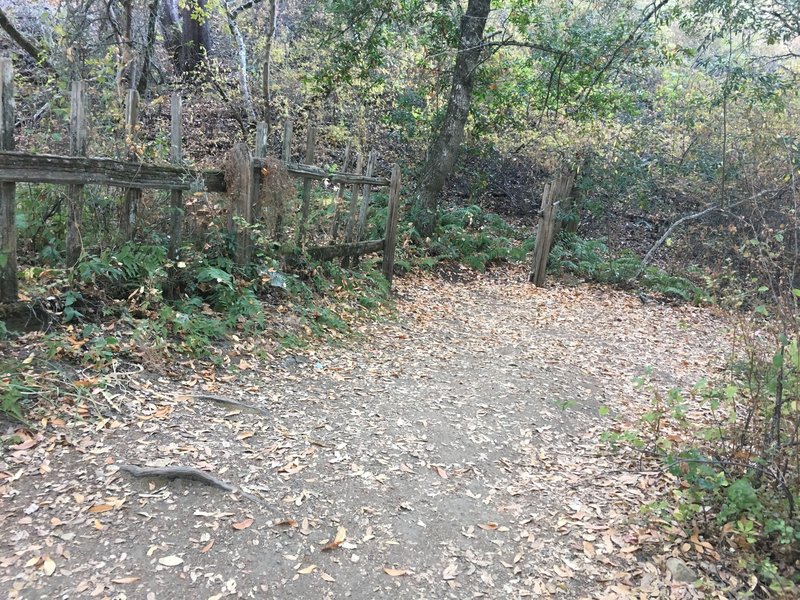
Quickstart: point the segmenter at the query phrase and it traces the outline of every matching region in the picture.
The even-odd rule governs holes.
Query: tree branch
[[[651,261],[655,253],[668,238],[675,229],[684,223],[692,220],[696,220],[716,211],[727,210],[770,194],[782,192],[785,188],[765,190],[759,193],[725,207],[718,204],[706,208],[696,213],[686,215],[674,222],[656,242],[642,259],[639,269],[636,273],[630,280],[632,282],[637,280],[645,270],[647,266]]]
[[[42,66],[51,71],[55,71],[55,69],[45,56],[43,51],[38,48],[21,33],[14,26],[9,20],[4,11],[0,7],[0,26],[18,46],[22,49]]]
[[[248,0],[240,5],[230,9],[230,14],[231,18],[235,20],[238,16],[240,14],[246,10],[262,2],[264,0]]]

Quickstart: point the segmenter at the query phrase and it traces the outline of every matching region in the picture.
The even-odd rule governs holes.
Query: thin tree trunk
[[[164,44],[165,48],[170,55],[172,59],[174,67],[178,75],[182,75],[181,48],[181,17],[174,0],[164,0],[163,7],[161,13],[161,20],[164,38]]]
[[[239,62],[239,72],[240,88],[245,109],[252,122],[257,120],[252,98],[249,87],[247,72],[247,51],[243,36],[232,14],[227,0],[223,4],[229,29],[235,40]]]
[[[269,0],[267,19],[267,26],[265,32],[266,43],[262,73],[262,91],[264,103],[264,120],[267,125],[267,138],[269,139],[271,127],[271,88],[270,84],[271,72],[271,53],[276,27],[277,11],[276,0]]]
[[[418,232],[424,237],[431,236],[436,225],[439,197],[449,176],[452,172],[463,137],[472,98],[475,71],[480,64],[484,28],[490,11],[490,0],[469,0],[467,10],[461,19],[459,48],[453,72],[453,79],[446,113],[440,130],[428,149],[427,158],[419,180],[418,193],[412,211],[412,218]]]

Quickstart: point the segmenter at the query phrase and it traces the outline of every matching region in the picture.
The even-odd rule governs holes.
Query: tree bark
[[[463,139],[465,126],[469,112],[474,86],[475,71],[480,63],[482,51],[483,33],[490,10],[490,0],[469,0],[467,10],[461,19],[459,47],[453,72],[453,79],[446,112],[441,128],[428,149],[427,158],[418,183],[418,190],[412,210],[412,219],[418,232],[424,237],[431,236],[436,225],[439,196],[455,165],[458,151]]]
[[[165,0],[161,12],[161,21],[164,38],[164,44],[165,48],[170,55],[176,71],[180,76],[181,72],[181,18],[175,0]]]
[[[190,74],[198,69],[207,55],[210,47],[210,26],[206,14],[207,0],[191,0],[181,11],[182,23],[180,41],[180,55],[177,67],[178,74]],[[200,18],[194,18],[193,13],[200,12]]]
[[[240,89],[245,110],[251,121],[256,121],[257,119],[249,86],[248,80],[247,51],[244,38],[239,28],[226,0],[223,0],[223,7],[226,17],[229,29],[235,41],[239,63],[239,71]]]
[[[137,90],[142,98],[146,94],[150,76],[152,59],[156,41],[156,26],[159,10],[160,0],[151,0],[149,10],[147,36],[145,44],[140,72],[137,85]]]

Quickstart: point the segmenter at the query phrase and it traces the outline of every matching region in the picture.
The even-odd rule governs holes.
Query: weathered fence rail
[[[15,183],[52,184],[69,186],[66,266],[73,267],[82,253],[81,227],[84,187],[91,184],[125,189],[120,208],[120,231],[124,240],[132,239],[142,189],[170,190],[170,223],[168,256],[172,261],[177,258],[182,233],[184,209],[183,192],[198,191],[228,194],[231,198],[228,227],[237,240],[236,262],[243,265],[251,260],[253,243],[248,227],[241,227],[243,221],[248,225],[256,225],[262,216],[261,191],[264,180],[262,173],[271,164],[266,157],[266,125],[259,124],[253,156],[245,144],[237,144],[229,156],[228,167],[235,167],[237,189],[230,189],[225,170],[197,170],[182,165],[181,97],[174,95],[171,105],[170,165],[158,165],[139,162],[129,153],[126,160],[86,157],[86,93],[82,82],[73,82],[70,123],[70,156],[14,152],[14,123],[13,70],[10,58],[0,58],[0,302],[15,302],[18,296],[16,212]],[[394,164],[391,179],[372,176],[375,155],[371,154],[367,174],[328,171],[314,165],[291,162],[292,122],[287,120],[284,130],[282,166],[289,175],[304,180],[300,219],[297,227],[298,242],[303,243],[310,209],[311,182],[324,180],[339,185],[338,200],[345,185],[352,187],[350,218],[346,243],[306,248],[309,254],[319,260],[344,259],[375,252],[383,252],[383,273],[391,281],[399,206],[400,168]],[[389,204],[384,239],[361,241],[371,190],[376,187],[389,187]],[[126,143],[133,144],[138,112],[136,93],[128,94],[126,110]],[[309,126],[305,156],[313,161],[316,130]],[[361,207],[356,206],[361,187],[363,191]],[[275,232],[279,237],[280,221]]]

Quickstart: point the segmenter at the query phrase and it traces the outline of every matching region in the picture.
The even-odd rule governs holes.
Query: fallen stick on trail
[[[221,396],[205,394],[195,394],[190,396],[192,399],[199,400],[206,400],[234,407],[249,410],[264,415],[268,414],[264,409]]]
[[[235,486],[224,481],[209,473],[193,467],[139,467],[134,465],[120,464],[119,469],[128,473],[134,477],[140,478],[145,477],[157,477],[169,479],[186,479],[194,481],[229,492],[238,493],[243,497],[253,502],[262,506],[266,506],[266,503],[257,497]]]
[[[188,467],[140,467],[133,465],[122,464],[118,465],[119,469],[128,473],[137,478],[148,477],[154,477],[170,479],[187,479],[199,482],[209,486],[217,488],[227,492],[232,492],[236,491],[236,487],[218,478],[211,474],[196,468]]]

